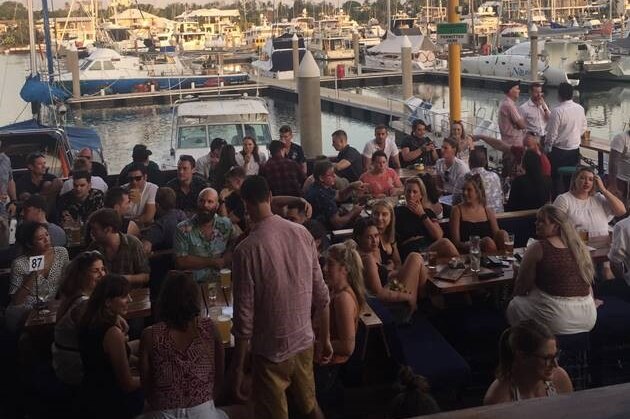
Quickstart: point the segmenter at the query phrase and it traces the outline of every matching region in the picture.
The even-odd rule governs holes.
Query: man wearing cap
[[[106,180],[107,174],[107,170],[105,166],[101,163],[93,160],[93,150],[87,147],[80,150],[77,156],[79,158],[83,158],[87,160],[90,164],[90,171],[93,177],[99,177]]]
[[[501,102],[499,108],[499,113],[498,122],[501,138],[504,142],[511,146],[522,146],[523,136],[526,124],[517,107],[516,102],[520,94],[520,81],[506,81],[504,88],[505,97]]]
[[[119,176],[119,184],[123,184],[127,182],[128,172],[133,163],[139,162],[145,164],[147,167],[147,180],[157,185],[162,185],[162,174],[158,165],[154,162],[149,160],[149,156],[152,154],[151,150],[147,149],[146,145],[138,144],[133,147],[132,156],[133,162],[125,166],[122,170]]]
[[[433,166],[438,158],[437,152],[434,143],[426,136],[427,130],[427,125],[422,119],[415,119],[412,125],[412,134],[403,139],[401,146],[402,163],[407,166],[422,163],[428,166]]]
[[[226,139],[218,138],[214,138],[211,143],[209,153],[197,159],[196,164],[194,169],[194,173],[198,174],[206,180],[208,180],[211,172],[215,167],[219,160],[220,154],[223,146],[227,145]]]

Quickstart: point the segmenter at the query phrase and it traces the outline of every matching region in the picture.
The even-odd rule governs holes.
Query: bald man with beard
[[[197,212],[193,217],[178,224],[175,234],[174,242],[175,262],[178,269],[192,271],[196,282],[217,282],[220,269],[231,266],[231,253],[234,242],[237,238],[237,233],[229,218],[218,215],[219,199],[217,191],[212,188],[206,188],[199,193],[197,201]]]

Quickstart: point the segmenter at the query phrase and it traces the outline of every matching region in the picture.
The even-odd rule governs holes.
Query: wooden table
[[[448,265],[439,263],[435,272],[431,272],[428,281],[433,290],[439,294],[447,294],[469,292],[485,288],[509,284],[514,281],[514,269],[511,267],[502,267],[503,271],[500,276],[493,278],[480,280],[473,273],[468,270],[457,281],[453,282],[434,278],[434,275]]]
[[[426,173],[431,175],[436,176],[435,166],[426,166],[423,171],[419,171],[415,169],[411,168],[403,168],[397,169],[397,173],[403,184],[406,179],[419,176]]]
[[[613,419],[630,417],[630,404],[627,399],[630,391],[630,383],[603,387],[550,397],[524,400],[524,401],[487,406],[483,406],[457,411],[452,411],[421,417],[425,419],[429,418],[442,419],[526,419],[535,418],[540,419],[583,418]]]
[[[126,319],[143,318],[151,316],[151,305],[148,288],[139,288],[137,289],[133,289],[130,293],[132,300],[129,305]],[[40,314],[37,310],[33,309],[29,314],[25,326],[27,329],[47,327],[51,327],[55,325],[56,321],[56,316],[57,310],[60,304],[60,300],[55,300],[48,302],[47,308],[49,312],[45,314]]]

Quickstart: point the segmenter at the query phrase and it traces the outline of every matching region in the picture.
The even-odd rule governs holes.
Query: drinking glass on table
[[[480,244],[480,236],[470,236],[470,268],[471,272],[476,273],[480,272],[480,259],[481,255]]]
[[[514,247],[515,235],[511,233],[507,233],[507,239],[505,242],[505,255],[508,256],[513,256],[514,251]]]
[[[437,266],[437,260],[438,256],[436,251],[427,251],[426,253],[427,267],[432,271],[436,270]]]
[[[217,284],[213,282],[209,282],[207,285],[207,292],[209,303],[212,305],[216,304],[217,296]]]
[[[581,239],[585,244],[588,243],[589,237],[589,235],[588,230],[580,225],[577,225],[576,228],[579,235]]]

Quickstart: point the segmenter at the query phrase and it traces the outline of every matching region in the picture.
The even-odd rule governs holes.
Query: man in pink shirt
[[[315,397],[313,359],[327,364],[332,354],[329,332],[329,293],[322,276],[315,241],[304,227],[274,215],[271,210],[271,194],[265,178],[251,175],[243,183],[240,191],[253,226],[248,236],[236,247],[233,256],[235,351],[232,372],[234,390],[238,399],[242,399],[243,370],[248,347],[252,355],[252,388],[251,400],[257,418],[288,418],[287,394],[291,396],[294,406],[299,413],[314,418],[323,418]],[[314,347],[314,329],[318,330],[317,343]]]
[[[502,141],[510,146],[522,147],[523,143],[524,131],[526,127],[526,122],[520,113],[516,102],[520,94],[520,81],[506,81],[504,87],[505,98],[500,102],[499,110],[498,123]],[[508,153],[503,155],[503,175],[507,176],[508,174],[505,168],[513,166],[513,157]]]

